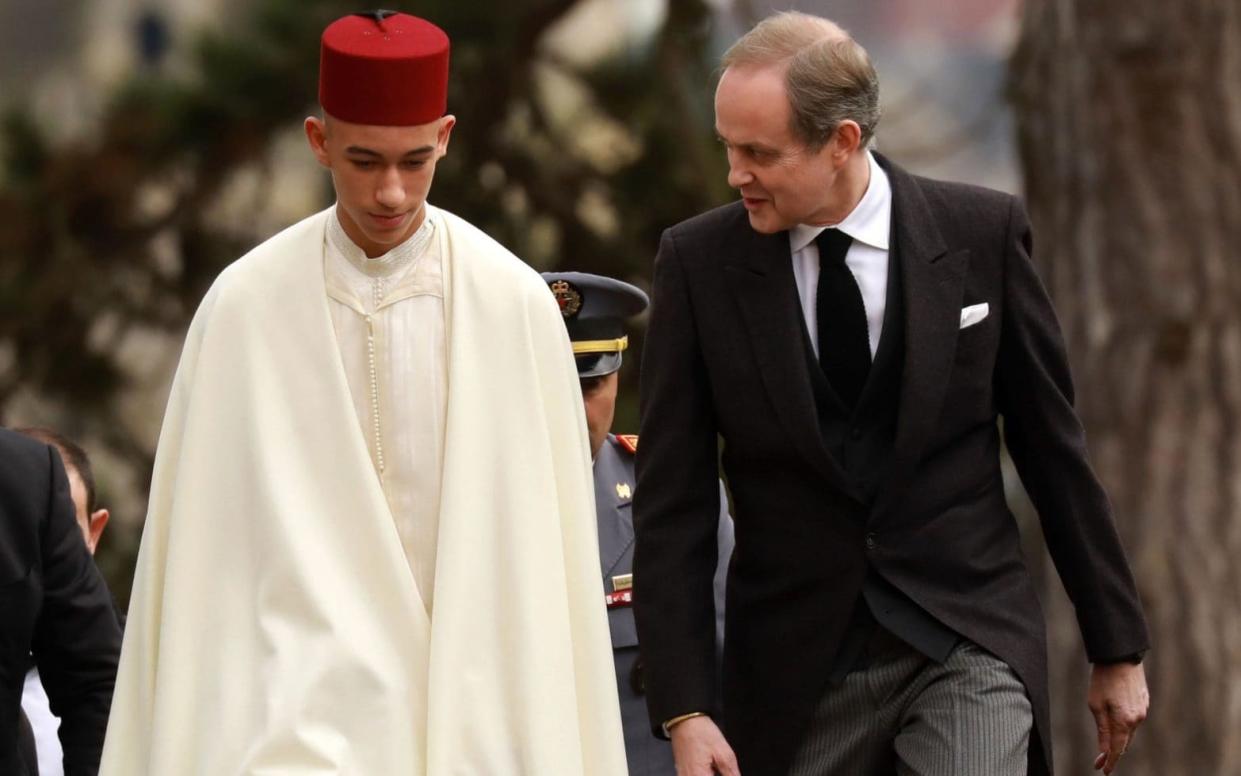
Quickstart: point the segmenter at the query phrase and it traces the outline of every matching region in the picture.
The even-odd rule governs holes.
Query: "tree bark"
[[[1057,308],[1071,354],[1078,390],[1078,407],[1089,434],[1094,463],[1110,493],[1151,626],[1153,647],[1145,663],[1151,687],[1152,712],[1118,771],[1126,776],[1241,773],[1241,352],[1241,14],[1238,0],[1028,0],[1011,79],[1037,262]],[[1048,563],[1044,562],[1057,773],[1088,775],[1096,748],[1093,724],[1085,706],[1086,667],[1073,614]]]

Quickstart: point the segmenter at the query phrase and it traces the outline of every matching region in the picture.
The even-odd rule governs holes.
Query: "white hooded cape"
[[[626,768],[598,562],[590,461],[577,376],[557,306],[538,275],[477,229],[442,210],[436,238],[445,261],[448,392],[434,625],[420,599],[354,412],[330,321],[322,269],[326,212],[308,218],[264,243],[225,270],[207,294],[190,327],[164,419],[101,772],[105,776],[354,774],[370,776],[465,774],[495,776],[623,776]]]

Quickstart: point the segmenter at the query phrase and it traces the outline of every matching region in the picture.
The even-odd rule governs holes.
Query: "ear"
[[[110,512],[107,508],[102,508],[90,514],[88,518],[88,530],[87,545],[92,556],[95,552],[104,529],[110,518]]]
[[[442,157],[446,155],[451,134],[456,122],[455,116],[448,114],[440,119],[440,125],[437,132],[437,156]]]
[[[305,119],[304,127],[310,148],[319,164],[325,167],[331,167],[326,147],[326,126],[324,120],[317,117],[312,116]]]
[[[861,128],[854,120],[845,119],[839,123],[832,137],[833,157],[838,163],[842,163],[861,148]]]

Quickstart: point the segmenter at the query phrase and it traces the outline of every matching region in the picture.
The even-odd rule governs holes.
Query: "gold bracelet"
[[[670,735],[671,729],[678,724],[688,719],[696,717],[707,716],[706,712],[692,712],[686,714],[680,715],[672,718],[664,722],[662,726],[665,734]]]

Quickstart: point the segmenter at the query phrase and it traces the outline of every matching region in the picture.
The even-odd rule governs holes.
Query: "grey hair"
[[[744,35],[724,53],[721,67],[786,64],[785,84],[791,110],[791,129],[794,135],[814,151],[829,141],[842,120],[852,120],[860,126],[862,147],[871,144],[880,116],[878,76],[865,49],[836,24],[824,18],[794,11],[788,11],[769,16]]]

